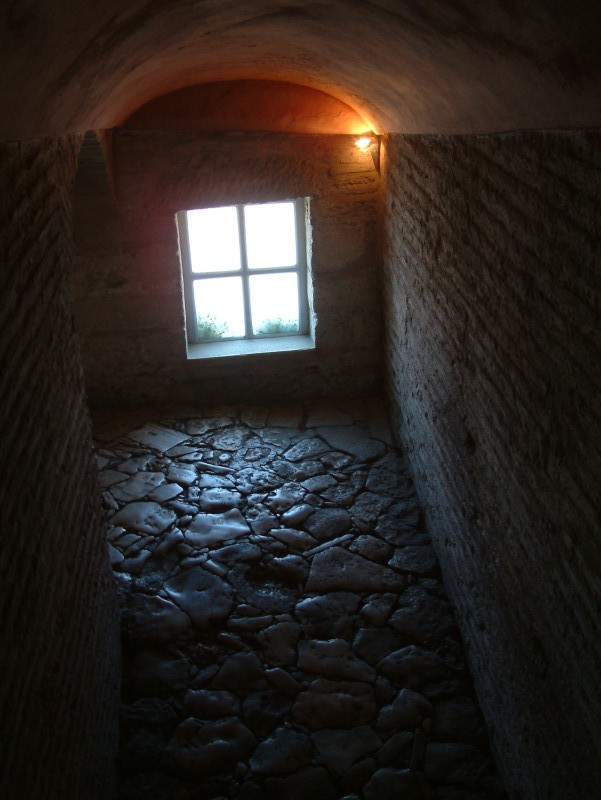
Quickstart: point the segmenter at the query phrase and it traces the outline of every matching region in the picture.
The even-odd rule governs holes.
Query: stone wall
[[[96,479],[80,359],[73,328],[71,303],[65,287],[71,247],[68,187],[74,173],[78,139],[51,141],[3,145],[0,152],[0,312],[3,333],[0,342],[1,423],[0,452],[0,507],[1,511],[0,566],[2,576],[0,654],[0,740],[2,744],[0,795],[4,798],[37,798],[41,800],[108,800],[114,793],[119,654],[116,610],[105,542],[100,531]]]
[[[601,441],[599,346],[599,202],[601,198],[600,132],[532,133],[479,137],[393,136],[387,142],[385,281],[389,385],[399,431],[404,441],[450,591],[457,604],[479,695],[512,798],[578,800],[595,797],[601,784],[599,570],[601,547],[600,503]]]
[[[185,131],[167,133],[116,131],[112,139],[113,176],[117,200],[112,197],[102,161],[89,155],[81,162],[75,190],[75,234],[78,253],[74,284],[77,327],[83,349],[87,391],[94,406],[120,406],[159,402],[209,403],[287,400],[370,394],[381,389],[382,360],[377,219],[380,181],[370,156],[355,149],[353,136],[290,135],[278,134],[211,135]],[[311,197],[311,270],[316,328],[315,350],[208,360],[187,359],[180,264],[174,214],[181,209],[305,197]]]

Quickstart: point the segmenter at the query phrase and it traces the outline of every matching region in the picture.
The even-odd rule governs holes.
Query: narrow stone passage
[[[356,402],[347,406],[286,409],[230,409],[154,420],[114,438],[115,425],[97,431],[97,453],[108,540],[122,607],[124,672],[120,757],[121,797],[125,800],[263,800],[417,799],[480,800],[503,797],[464,658],[460,637],[403,458],[392,444],[381,405],[375,402]]]

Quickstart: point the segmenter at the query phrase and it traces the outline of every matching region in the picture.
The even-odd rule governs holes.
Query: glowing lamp
[[[379,173],[380,155],[380,141],[377,135],[370,131],[369,133],[364,134],[355,140],[355,146],[362,152],[370,152],[376,169]]]
[[[358,149],[364,152],[368,152],[370,148],[376,141],[376,137],[372,135],[364,135],[357,139],[355,144]]]

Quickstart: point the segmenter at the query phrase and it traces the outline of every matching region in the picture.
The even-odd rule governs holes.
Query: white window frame
[[[294,206],[296,237],[296,264],[291,266],[249,269],[247,255],[246,232],[244,210],[246,206],[272,204],[256,202],[231,204],[227,207],[236,207],[238,224],[240,255],[240,268],[234,270],[197,273],[192,270],[187,220],[187,209],[176,214],[184,288],[184,298],[188,344],[202,346],[222,344],[233,342],[254,342],[259,345],[266,339],[288,339],[294,337],[306,337],[310,332],[310,320],[307,285],[308,281],[306,224],[308,198],[303,198],[272,201],[272,203],[292,202]],[[198,336],[197,319],[194,297],[194,284],[203,279],[241,277],[243,295],[245,335],[238,337],[221,337],[213,339]],[[282,273],[293,273],[297,275],[298,284],[299,320],[299,330],[292,332],[255,334],[253,330],[250,297],[249,279],[251,275],[281,274]],[[251,349],[246,352],[259,352],[266,348],[257,345],[256,350]],[[305,349],[302,344],[298,349]]]

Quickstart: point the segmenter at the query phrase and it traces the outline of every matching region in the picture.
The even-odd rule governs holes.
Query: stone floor
[[[381,405],[373,401],[338,407],[283,409],[224,409],[208,414],[174,415],[130,430],[121,419],[121,436],[114,438],[115,425],[99,425],[97,451],[108,541],[122,606],[124,673],[120,755],[121,797],[125,800],[172,800],[234,798],[238,800],[441,799],[483,800],[502,797],[455,621],[403,459],[391,442]]]

